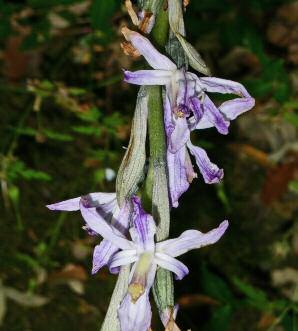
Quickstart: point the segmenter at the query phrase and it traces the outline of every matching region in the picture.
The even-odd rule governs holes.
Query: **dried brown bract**
[[[140,55],[139,51],[134,48],[130,42],[126,42],[126,41],[120,44],[122,49],[125,54],[134,58],[136,58],[140,57]]]

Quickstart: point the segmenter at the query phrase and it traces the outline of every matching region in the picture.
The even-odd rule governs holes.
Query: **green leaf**
[[[265,293],[262,290],[254,288],[254,287],[246,283],[235,277],[233,280],[234,285],[246,296],[247,302],[250,305],[260,310],[269,310],[269,311],[274,307],[274,303],[273,302],[269,302],[267,297]]]
[[[212,330],[217,331],[215,330],[225,331],[229,329],[230,322],[232,317],[233,310],[231,306],[229,305],[225,305],[221,307],[216,309],[213,313],[210,321],[206,330]]]
[[[124,124],[124,122],[123,118],[120,113],[116,112],[115,112],[110,116],[104,117],[103,121],[103,125],[110,129],[111,133],[115,133],[115,129],[116,129],[122,125]]]
[[[44,1],[38,0],[28,0],[28,4],[32,7],[40,10],[44,8],[48,8],[48,9],[54,6],[63,5],[70,5],[75,3],[82,2],[82,0],[42,0]]]
[[[111,21],[110,23],[111,18],[115,11],[117,7],[121,3],[120,1],[112,0],[107,1],[99,0],[93,0],[90,10],[90,15],[91,25],[94,29],[106,31],[111,29]]]
[[[51,176],[48,174],[42,171],[38,171],[33,169],[26,168],[28,169],[23,170],[20,174],[24,179],[30,180],[34,180],[49,181],[51,180]]]
[[[77,133],[86,135],[99,136],[101,133],[101,131],[99,127],[89,126],[74,126],[76,127],[72,127],[72,130]]]
[[[14,132],[18,133],[20,135],[33,136],[33,137],[37,135],[38,133],[38,131],[36,129],[28,127],[25,127],[21,128],[12,128]]]
[[[86,89],[81,88],[77,87],[71,87],[73,88],[68,88],[68,92],[72,95],[75,96],[79,96],[83,95],[87,93]]]
[[[217,195],[219,199],[227,211],[229,211],[231,210],[231,206],[228,195],[227,195],[224,184],[222,183],[217,184],[219,185],[215,185],[215,190],[216,188]]]
[[[294,193],[298,194],[298,180],[293,180],[295,181],[291,181],[289,184],[289,186],[288,186],[290,191]]]
[[[284,117],[285,120],[295,126],[298,127],[298,114],[293,112],[286,112],[283,117]]]
[[[8,190],[8,194],[14,206],[17,206],[19,202],[20,192],[18,187],[14,185],[10,185]]]
[[[95,182],[100,183],[102,183],[105,179],[105,169],[99,169],[101,170],[97,170],[94,174],[94,176]]]
[[[53,131],[51,130],[46,129],[42,131],[43,135],[44,133],[46,137],[53,140],[62,141],[66,142],[73,141],[73,137],[70,135]]]
[[[203,265],[201,271],[201,282],[204,292],[213,298],[225,303],[229,304],[234,303],[235,299],[233,295],[225,281],[221,278],[208,270],[205,265]]]
[[[51,180],[51,176],[46,173],[42,171],[35,170],[27,167],[26,166],[23,161],[19,160],[14,160],[14,161],[10,163],[7,172],[8,181],[13,182],[18,179],[21,178],[28,180],[36,180],[47,181]]]
[[[87,110],[89,111],[77,113],[78,117],[84,121],[89,122],[97,122],[101,115],[101,113],[99,109],[95,107],[93,107],[89,109]]]

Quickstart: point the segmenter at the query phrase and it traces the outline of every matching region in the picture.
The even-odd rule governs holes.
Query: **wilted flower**
[[[192,73],[179,68],[168,58],[156,50],[148,39],[136,32],[123,27],[122,31],[125,37],[133,46],[147,61],[154,70],[141,70],[134,72],[124,71],[124,80],[129,83],[140,85],[163,85],[167,88],[164,100],[165,113],[164,117],[168,147],[167,153],[169,172],[169,181],[171,200],[174,207],[178,207],[178,199],[188,188],[189,184],[196,175],[191,164],[188,149],[195,158],[200,171],[206,183],[217,183],[223,178],[223,171],[210,161],[204,150],[191,144],[190,137],[190,132],[196,129],[202,129],[214,127],[222,134],[227,134],[230,121],[254,106],[254,100],[240,83],[228,80],[211,77],[198,77]],[[207,94],[207,92],[215,93],[234,94],[240,97],[222,103],[219,107],[216,107]]]
[[[122,266],[132,264],[129,285],[125,296],[119,308],[118,313],[122,331],[143,331],[149,329],[152,315],[149,298],[149,293],[154,281],[156,270],[158,266],[168,270],[175,274],[176,279],[182,279],[189,272],[187,267],[175,258],[190,250],[212,244],[218,241],[224,233],[228,226],[228,221],[223,222],[216,228],[204,234],[196,230],[189,230],[184,232],[177,238],[155,243],[154,238],[156,227],[153,218],[142,209],[139,198],[133,197],[130,202],[132,207],[130,215],[124,219],[131,219],[132,223],[129,232],[131,240],[116,228],[118,223],[107,223],[106,216],[101,213],[113,214],[115,209],[111,209],[113,204],[111,198],[116,195],[107,196],[104,192],[95,194],[89,194],[92,198],[91,203],[89,198],[78,198],[47,206],[53,210],[75,210],[80,209],[87,226],[92,231],[102,236],[106,242],[117,248],[113,253],[103,245],[98,250],[98,255],[103,256],[108,255],[108,263],[111,271]]]

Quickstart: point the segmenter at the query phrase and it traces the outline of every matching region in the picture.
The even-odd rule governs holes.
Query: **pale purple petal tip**
[[[204,179],[205,183],[212,184],[217,183],[221,181],[224,175],[224,173],[223,169],[218,168],[218,166],[211,162],[207,154],[204,149],[201,148],[193,145],[189,142],[188,142],[187,146],[192,154],[195,158],[200,171]]]
[[[188,230],[183,232],[178,238],[172,239],[167,240],[163,242],[157,244],[156,248],[158,252],[162,252],[174,258],[183,254],[193,249],[197,249],[205,246],[210,245],[215,243],[222,237],[229,225],[229,221],[225,220],[217,227],[206,233],[203,233],[197,230]]]
[[[174,273],[175,277],[176,280],[180,280],[184,278],[189,272],[189,270],[186,265],[176,259],[175,258],[161,252],[156,252],[155,255],[155,262],[161,267]]]
[[[119,249],[109,241],[107,240],[103,240],[100,244],[95,246],[93,254],[93,259],[92,274],[94,274],[98,272],[103,266],[107,265],[111,258]]]
[[[47,208],[51,210],[70,211],[75,211],[79,210],[79,205],[81,198],[82,197],[78,197],[76,198],[70,199],[56,203],[48,205],[46,205]]]
[[[137,85],[165,85],[169,82],[170,78],[170,74],[168,71],[164,70],[140,70],[133,72],[125,70],[124,71],[124,80],[125,82]]]
[[[237,117],[245,112],[246,112],[253,108],[255,104],[255,99],[251,97],[247,97],[249,98],[239,98],[232,100],[227,101],[222,104],[219,108],[219,109],[229,120],[233,120],[237,118]]]
[[[120,323],[121,329],[123,331],[146,331],[150,328],[151,322],[152,313],[149,298],[149,294],[147,289],[144,294],[140,296],[138,300],[134,303],[131,298],[130,294],[126,294],[118,310],[118,315]]]

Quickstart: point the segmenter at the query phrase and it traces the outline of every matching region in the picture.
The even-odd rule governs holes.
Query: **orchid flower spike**
[[[130,203],[132,207],[130,215],[124,219],[131,219],[132,225],[129,231],[130,239],[119,230],[119,220],[124,218],[119,216],[123,211],[117,207],[114,201],[115,194],[93,193],[86,197],[73,199],[47,206],[53,210],[80,210],[88,228],[94,233],[101,235],[104,239],[101,244],[105,241],[115,248],[112,254],[111,249],[107,250],[105,245],[99,245],[98,254],[102,257],[108,254],[107,263],[111,271],[125,265],[131,265],[131,270],[127,292],[118,310],[118,314],[122,331],[142,331],[150,329],[152,315],[149,298],[149,293],[154,281],[156,271],[159,266],[174,273],[177,280],[182,278],[190,272],[187,267],[175,258],[193,249],[198,248],[217,242],[228,228],[228,221],[223,222],[216,228],[204,234],[196,230],[189,230],[184,232],[177,238],[155,243],[154,239],[156,228],[153,218],[142,209],[139,198],[133,197]],[[113,216],[118,221],[107,223],[107,215]]]
[[[212,163],[203,149],[192,145],[189,134],[194,130],[214,127],[222,134],[227,134],[230,122],[253,107],[255,102],[241,83],[214,77],[198,77],[193,73],[178,68],[169,58],[157,51],[148,39],[140,34],[125,27],[121,29],[125,37],[144,58],[154,70],[124,71],[124,81],[138,85],[164,85],[166,89],[164,100],[164,119],[167,137],[167,153],[169,173],[169,183],[172,206],[177,207],[179,196],[188,189],[190,183],[196,176],[191,163],[188,151],[194,156],[198,167],[206,183],[210,184],[219,182],[223,176],[223,170]],[[216,107],[207,94],[211,93],[234,94],[237,98],[223,102],[220,106]]]

